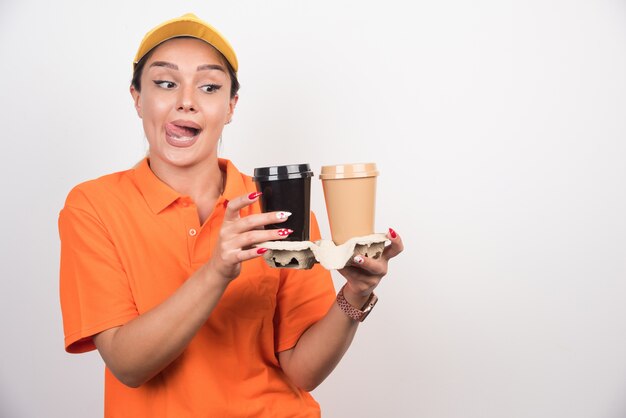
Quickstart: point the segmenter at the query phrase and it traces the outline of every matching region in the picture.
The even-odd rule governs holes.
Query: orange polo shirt
[[[200,226],[196,205],[190,198],[176,192],[156,177],[145,160],[133,169],[109,175],[79,185],[71,191],[59,216],[61,247],[60,290],[66,350],[73,354],[95,349],[92,336],[104,330],[122,325],[164,301],[211,256],[224,215],[223,201],[257,190],[251,178],[242,174],[227,160],[219,159],[219,166],[226,175],[225,189],[209,218]],[[335,293],[330,274],[318,265],[310,270],[273,269],[259,258],[242,263],[241,275],[230,284],[209,318],[180,357],[147,383],[134,390],[120,383],[107,368],[105,374],[105,417],[157,418],[162,417],[319,417],[319,406],[309,394],[293,385],[280,368],[276,353],[293,347],[306,329],[326,314],[334,301]],[[311,236],[319,240],[319,230],[312,216]],[[256,204],[242,210],[242,216],[260,210]]]

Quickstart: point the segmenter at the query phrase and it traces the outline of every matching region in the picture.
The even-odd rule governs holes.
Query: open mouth
[[[201,132],[201,128],[195,124],[190,122],[176,121],[167,124],[165,128],[167,134],[172,137],[177,138],[192,138],[196,136]]]
[[[165,127],[166,139],[169,144],[176,147],[189,147],[195,143],[201,133],[202,129],[199,125],[193,122],[189,121],[178,120],[166,124]]]

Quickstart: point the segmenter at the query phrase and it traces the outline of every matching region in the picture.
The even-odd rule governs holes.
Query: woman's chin
[[[169,147],[165,150],[158,152],[150,151],[150,155],[152,158],[157,157],[161,162],[161,164],[173,167],[189,167],[209,160],[213,157],[213,153],[205,152],[198,152],[198,149],[190,148]]]

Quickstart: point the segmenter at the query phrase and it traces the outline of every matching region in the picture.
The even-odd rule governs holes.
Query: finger
[[[379,259],[374,259],[360,255],[355,255],[352,260],[352,266],[357,267],[367,273],[371,275],[378,276],[384,276],[387,272],[387,261]]]
[[[260,213],[246,216],[242,218],[233,220],[226,231],[229,234],[241,234],[248,231],[255,230],[262,230],[265,225],[279,224],[286,221],[291,216],[291,212],[268,212],[264,213]]]
[[[388,232],[387,237],[390,241],[391,245],[387,246],[383,252],[382,256],[387,260],[391,259],[399,254],[404,250],[404,246],[401,238],[399,234],[390,227]]]
[[[232,200],[225,203],[225,210],[224,221],[231,221],[235,220],[239,218],[239,211],[245,207],[248,206],[258,200],[259,196],[263,193],[259,192],[253,192],[247,195],[240,196]]]
[[[260,257],[261,256],[266,252],[269,250],[266,248],[251,248],[253,249],[243,250],[239,252],[238,251],[237,258],[239,262],[241,262]]]
[[[282,229],[252,230],[235,236],[227,243],[228,247],[241,249],[244,248],[248,248],[256,244],[268,241],[275,241],[284,239],[293,233],[293,230],[286,228],[280,228]]]

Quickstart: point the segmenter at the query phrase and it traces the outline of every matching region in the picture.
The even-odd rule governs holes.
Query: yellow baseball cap
[[[169,20],[155,27],[146,34],[141,42],[133,63],[135,65],[150,51],[157,46],[166,41],[173,38],[187,36],[203,40],[218,50],[226,59],[233,68],[236,74],[238,70],[238,63],[236,55],[233,48],[227,40],[213,27],[200,19],[191,12],[180,17]]]

